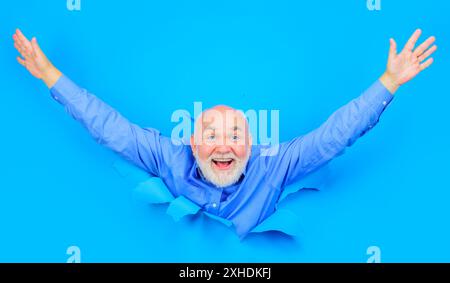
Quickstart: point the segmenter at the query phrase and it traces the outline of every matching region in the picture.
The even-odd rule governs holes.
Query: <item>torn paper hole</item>
[[[150,177],[147,173],[135,166],[123,160],[119,160],[114,163],[114,168],[118,171],[120,175],[133,181],[139,181],[134,191],[135,197],[142,201],[152,204],[169,204],[166,213],[176,221],[188,215],[194,215],[200,212],[208,216],[211,220],[219,222],[228,227],[237,233],[232,221],[225,219],[202,210],[198,205],[183,196],[179,196],[175,198],[161,179],[156,177]],[[286,197],[303,189],[310,189],[317,190],[325,185],[326,176],[329,172],[329,168],[325,167],[309,175],[300,181],[286,187],[283,192],[278,202],[276,211],[261,223],[246,233],[238,234],[241,239],[245,238],[249,233],[261,233],[271,231],[276,231],[294,237],[300,235],[300,219],[297,214],[285,207],[279,208],[280,204],[286,199]]]

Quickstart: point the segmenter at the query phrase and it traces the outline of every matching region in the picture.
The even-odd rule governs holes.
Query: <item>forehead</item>
[[[213,108],[205,111],[198,119],[196,128],[199,128],[203,130],[211,129],[216,130],[221,130],[236,129],[245,130],[247,126],[247,121],[243,113],[240,111],[233,109],[220,110],[220,111]]]

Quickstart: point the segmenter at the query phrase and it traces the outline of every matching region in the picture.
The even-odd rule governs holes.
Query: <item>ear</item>
[[[194,155],[196,148],[194,134],[192,134],[190,138],[190,144],[192,152]]]
[[[249,134],[249,142],[247,146],[248,146],[249,154],[250,152],[249,156],[251,154],[252,146],[253,145],[252,136],[253,135]]]

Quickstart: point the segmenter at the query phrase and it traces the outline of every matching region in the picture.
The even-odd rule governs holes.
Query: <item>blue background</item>
[[[379,246],[382,262],[450,262],[450,211],[449,150],[448,82],[450,31],[448,1],[382,1],[382,11],[368,11],[365,1],[117,1],[81,0],[81,11],[67,11],[65,0],[23,0],[19,1],[2,1],[0,9],[1,162],[0,167],[0,262],[66,262],[66,248],[72,245],[80,246],[82,262],[231,262],[366,262],[368,246]],[[97,144],[49,95],[48,90],[16,63],[11,35],[18,26],[28,36],[35,36],[53,63],[72,79],[110,104],[131,120],[141,125],[155,127],[168,136],[175,125],[170,120],[172,112],[178,109],[193,111],[193,101],[202,101],[205,107],[223,103],[242,109],[280,109],[281,141],[301,135],[317,127],[337,108],[357,96],[383,73],[386,63],[389,37],[394,37],[401,48],[416,27],[422,28],[426,37],[436,35],[439,47],[433,66],[400,90],[376,127],[331,164],[327,188],[319,193],[305,191],[289,197],[286,204],[300,215],[302,222],[302,236],[294,238],[253,235],[242,242],[222,225],[201,219],[173,221],[162,206],[149,206],[133,199],[133,183],[120,176],[112,166],[119,156]]]

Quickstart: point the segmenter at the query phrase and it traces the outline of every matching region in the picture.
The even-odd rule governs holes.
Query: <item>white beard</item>
[[[198,156],[198,152],[194,152],[194,156],[201,171],[201,172],[206,179],[217,187],[222,188],[229,186],[235,183],[239,180],[243,173],[245,169],[249,159],[250,155],[250,150],[248,150],[246,156],[242,159],[237,158],[233,153],[229,153],[224,155],[218,154],[214,154],[209,157],[206,161],[202,161]],[[216,172],[213,167],[213,163],[212,158],[234,158],[233,166],[231,169],[223,172]]]

